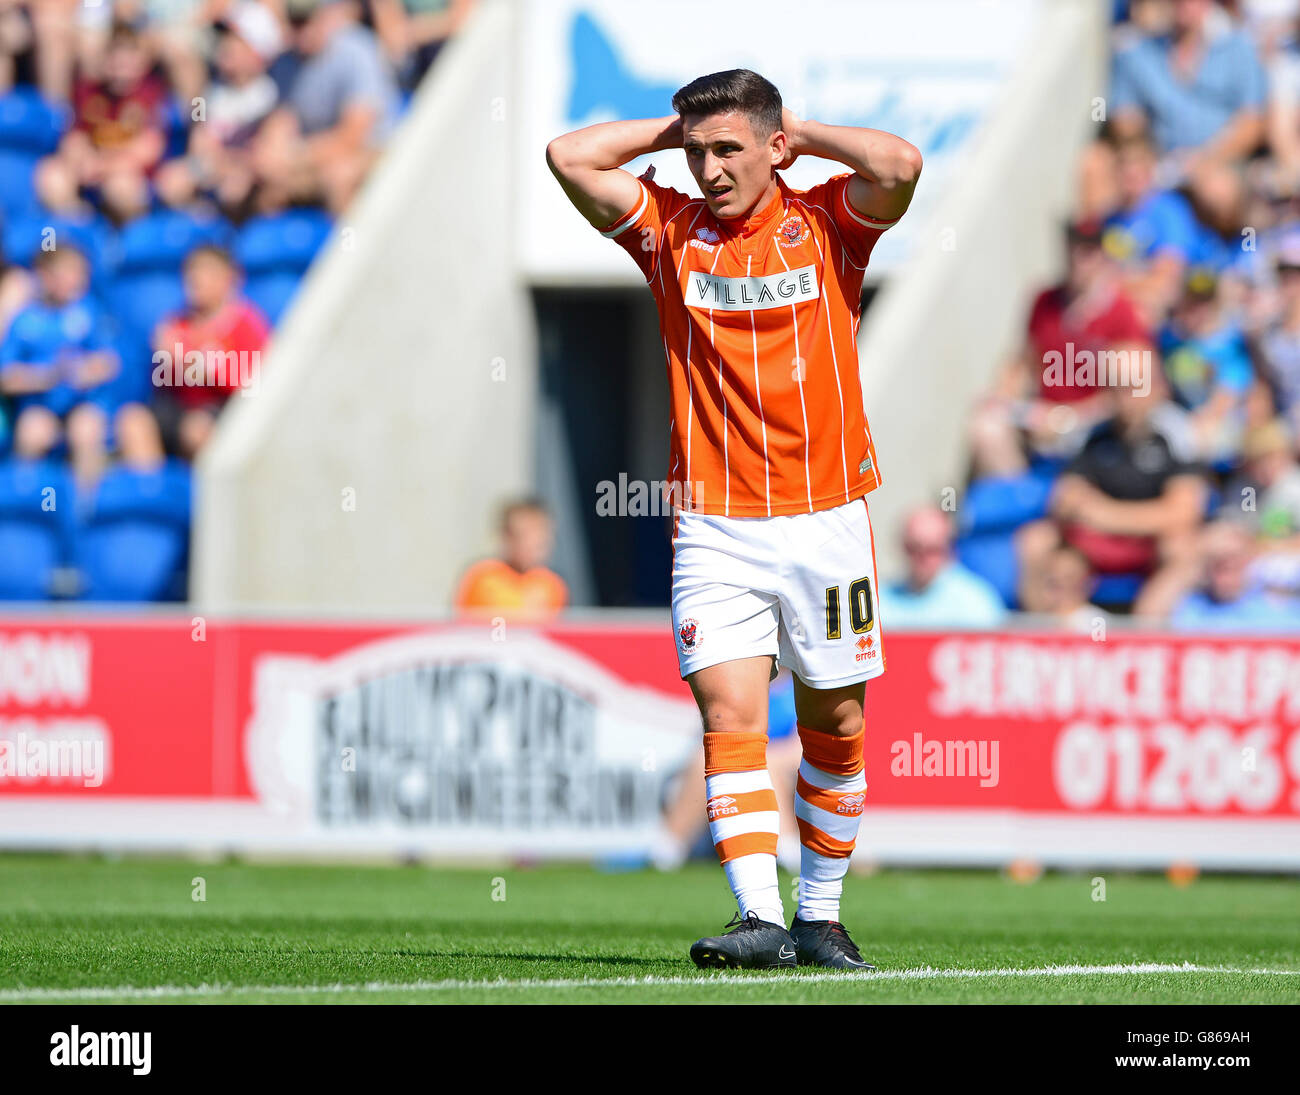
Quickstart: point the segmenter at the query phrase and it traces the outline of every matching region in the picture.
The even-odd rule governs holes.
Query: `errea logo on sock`
[[[836,809],[837,814],[851,816],[859,816],[863,812],[865,797],[865,791],[859,793],[840,795]]]
[[[725,816],[735,815],[739,813],[739,808],[734,797],[726,795],[719,795],[709,799],[707,803],[707,813],[710,821]]]

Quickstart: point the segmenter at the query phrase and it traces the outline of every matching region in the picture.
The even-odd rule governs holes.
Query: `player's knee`
[[[751,704],[723,699],[709,703],[701,711],[701,719],[704,733],[723,732],[767,732],[766,713],[765,709],[755,710]]]
[[[799,724],[804,728],[837,737],[852,737],[863,729],[864,719],[861,709],[854,710],[847,707],[824,713],[817,713],[805,718],[799,718]]]

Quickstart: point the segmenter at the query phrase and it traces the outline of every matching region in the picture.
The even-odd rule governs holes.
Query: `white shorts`
[[[725,661],[772,654],[810,687],[830,688],[874,678],[884,672],[872,532],[865,497],[844,505],[811,513],[758,518],[733,518],[678,511],[672,577],[672,613],[681,677]]]

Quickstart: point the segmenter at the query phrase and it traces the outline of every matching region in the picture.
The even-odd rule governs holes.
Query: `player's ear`
[[[788,143],[788,139],[784,131],[779,128],[773,132],[769,140],[769,152],[772,165],[777,166],[784,162]]]

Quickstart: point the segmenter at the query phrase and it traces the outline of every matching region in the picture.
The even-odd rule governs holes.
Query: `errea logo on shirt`
[[[685,306],[716,310],[747,311],[771,309],[818,298],[817,266],[809,265],[765,276],[727,277],[694,271],[689,274],[684,300]]]

